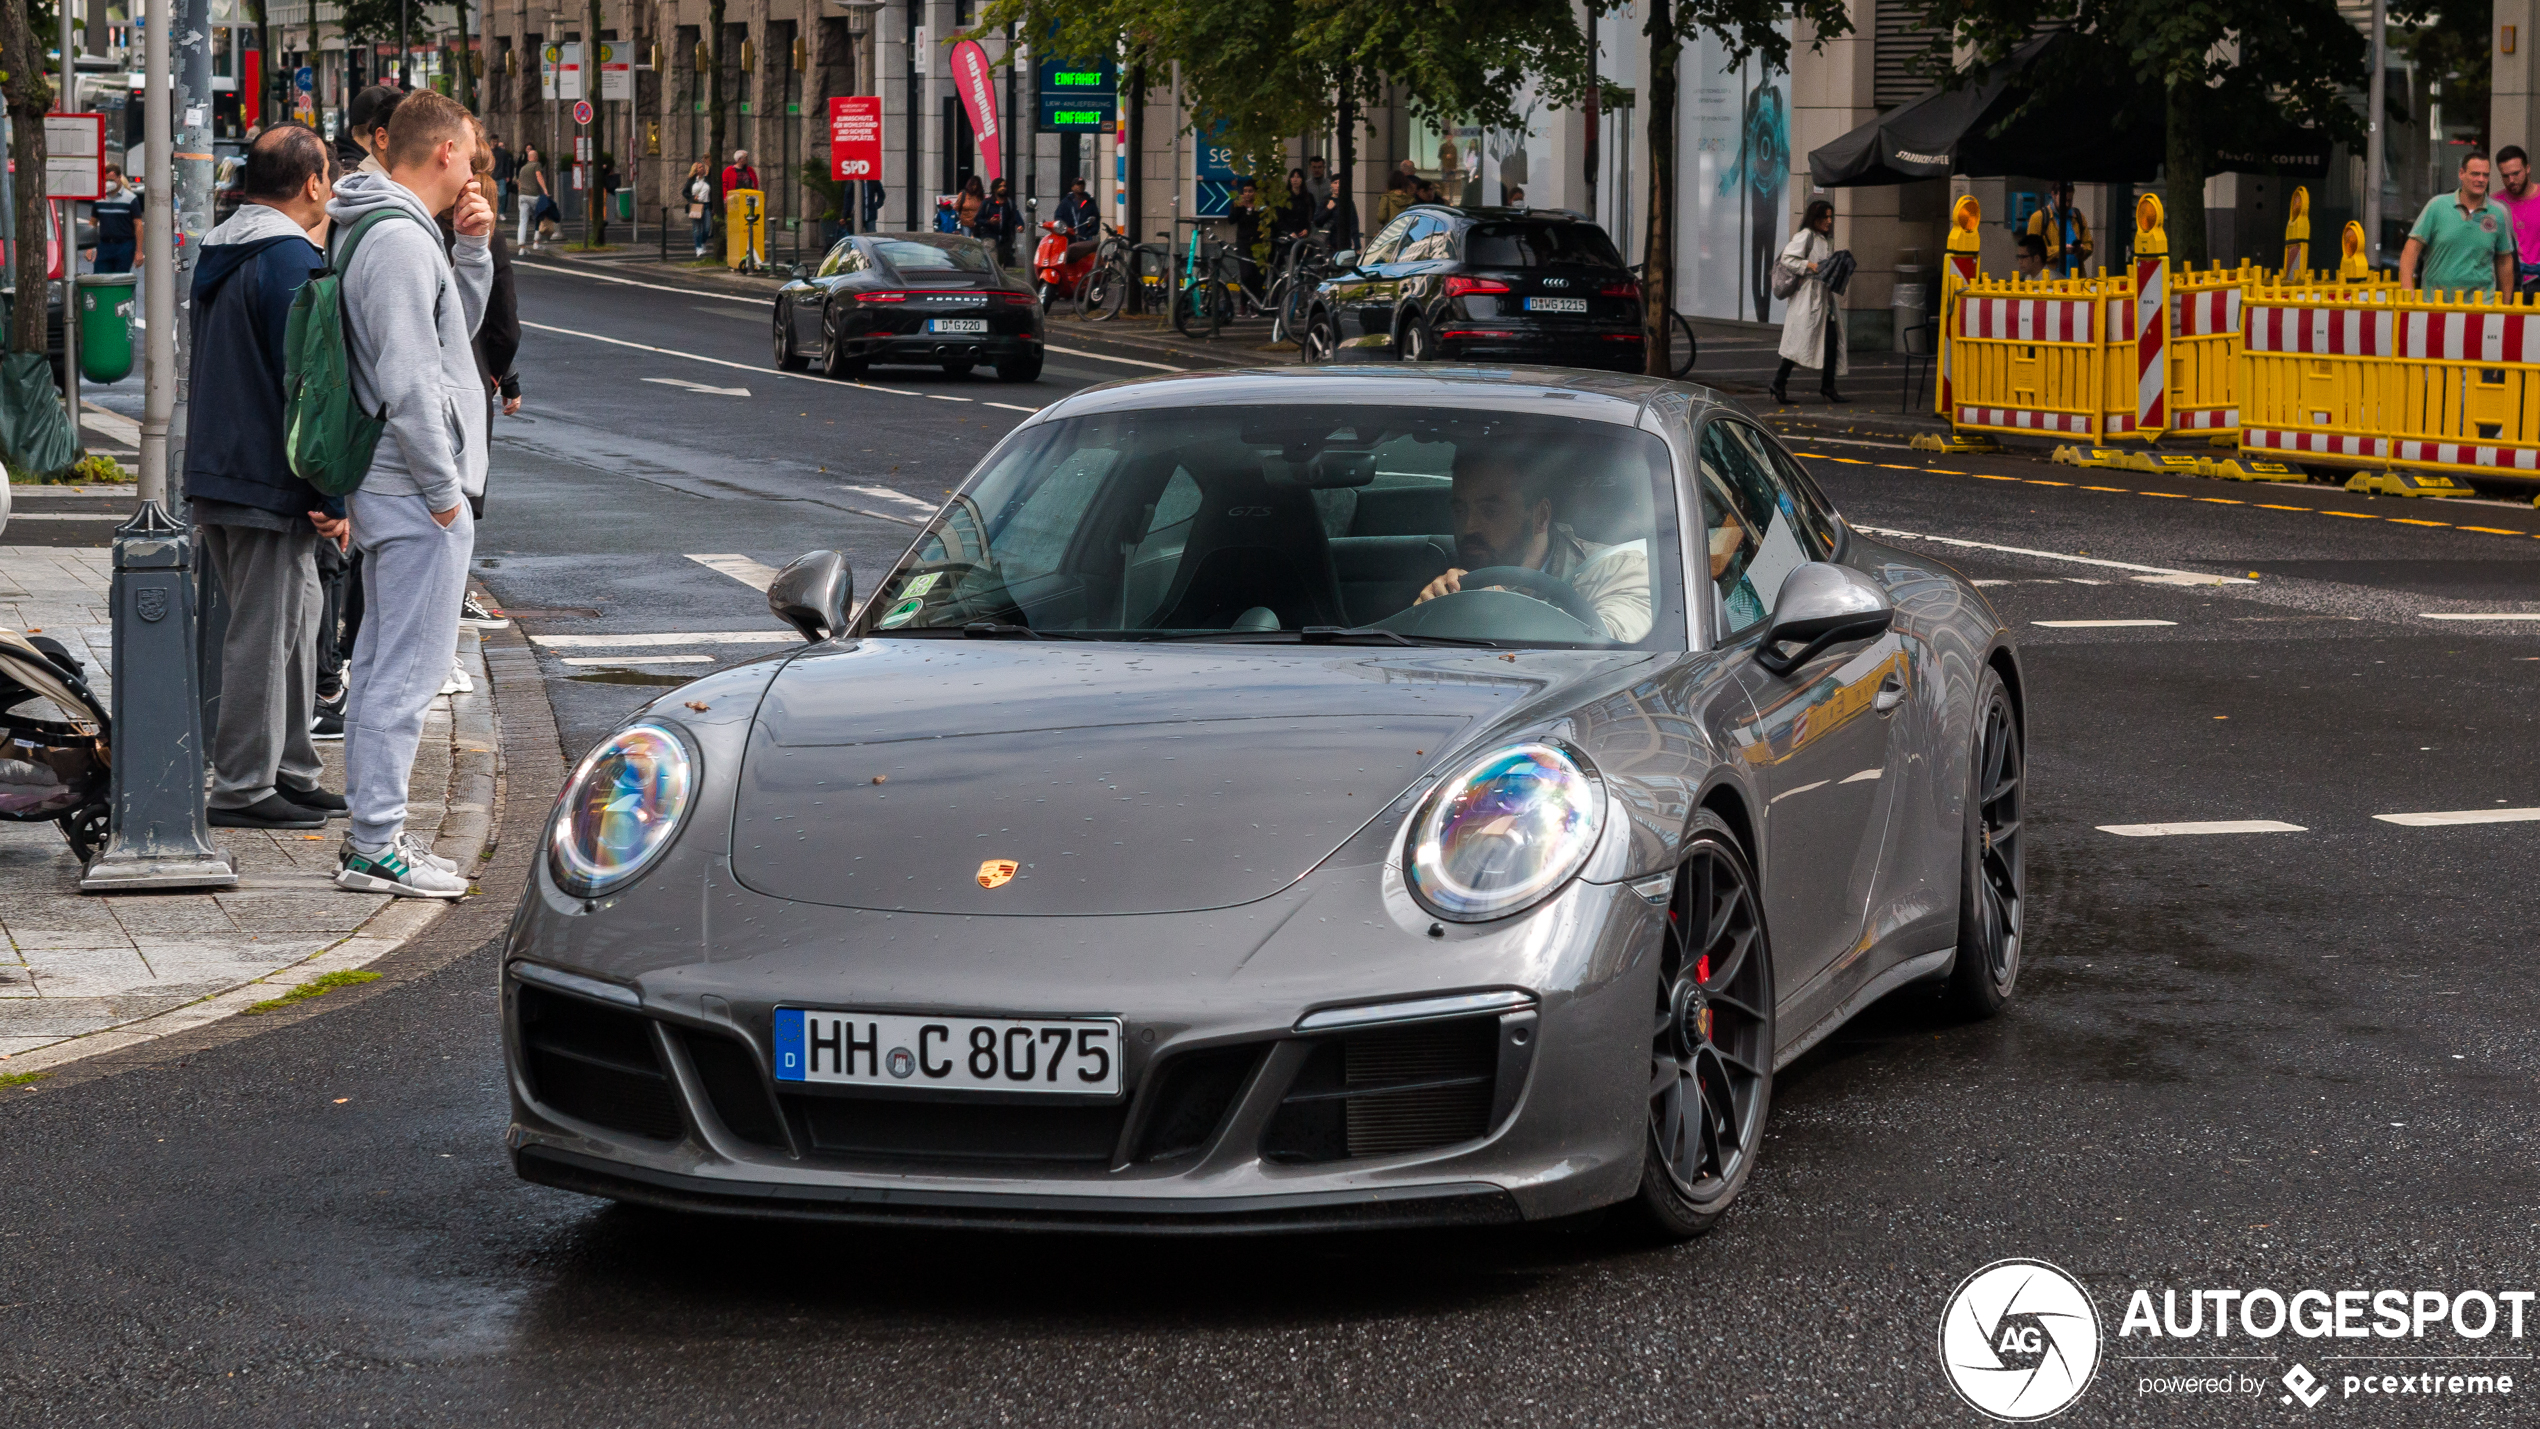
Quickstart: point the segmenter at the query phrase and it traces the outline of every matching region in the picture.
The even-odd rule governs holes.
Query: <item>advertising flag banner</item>
[[[882,99],[878,96],[848,96],[829,99],[829,119],[833,178],[842,181],[878,181],[882,178],[883,142]]]
[[[1001,178],[1002,140],[992,78],[994,68],[984,49],[977,42],[965,40],[951,47],[950,66],[956,88],[971,121],[978,147],[981,173],[989,183]]]

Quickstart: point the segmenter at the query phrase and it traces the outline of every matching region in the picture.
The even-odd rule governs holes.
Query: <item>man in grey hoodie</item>
[[[356,398],[388,423],[362,486],[347,499],[354,540],[361,550],[365,615],[352,657],[345,719],[347,782],[352,828],[339,856],[338,887],[413,897],[458,898],[468,890],[465,875],[405,830],[407,787],[426,712],[449,669],[474,536],[467,498],[482,495],[487,471],[487,405],[471,342],[492,288],[491,203],[474,185],[474,130],[464,108],[428,90],[403,100],[389,124],[384,175],[357,173],[340,180],[328,208],[339,236],[374,211],[391,213],[364,233],[343,278]],[[434,219],[451,209],[456,243],[446,255]]]

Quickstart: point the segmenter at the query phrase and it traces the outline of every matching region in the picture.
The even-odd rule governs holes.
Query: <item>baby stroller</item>
[[[0,820],[56,823],[83,864],[94,859],[106,844],[109,830],[110,717],[84,680],[85,665],[55,639],[0,629]]]

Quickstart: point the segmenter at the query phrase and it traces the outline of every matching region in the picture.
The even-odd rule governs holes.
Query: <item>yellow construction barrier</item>
[[[2393,288],[2338,287],[2263,290],[2250,299],[2240,381],[2243,453],[2381,470],[2498,475],[2540,480],[2540,311],[2510,296],[2486,293],[2422,294]],[[2356,488],[2398,495],[2451,494],[2458,482],[2433,483],[2415,480],[2368,480]]]
[[[1949,332],[1954,403],[1949,417],[1958,431],[2076,434],[2098,441],[2132,429],[2130,393],[2123,420],[2111,422],[2110,331],[2132,311],[2132,287],[2123,278],[2032,280],[1976,279],[1956,288]]]

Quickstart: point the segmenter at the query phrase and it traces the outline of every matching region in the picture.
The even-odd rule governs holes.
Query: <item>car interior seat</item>
[[[1227,629],[1256,606],[1270,610],[1285,629],[1348,623],[1320,510],[1308,489],[1271,485],[1256,469],[1201,477],[1203,499],[1184,544],[1184,553],[1154,629]]]

